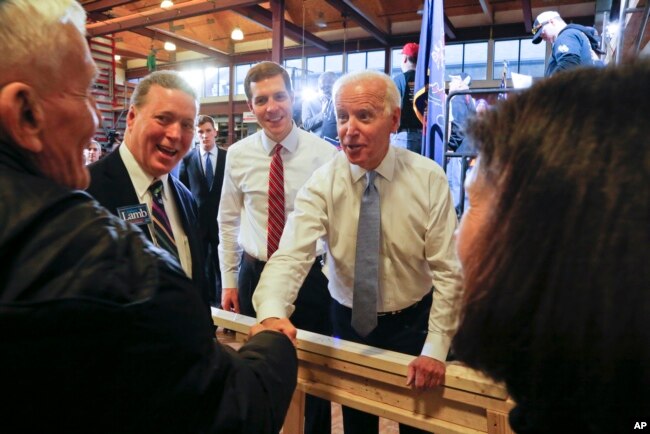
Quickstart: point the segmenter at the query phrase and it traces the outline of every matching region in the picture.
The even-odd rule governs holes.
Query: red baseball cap
[[[409,43],[405,44],[402,50],[402,54],[403,54],[410,57],[416,57],[418,56],[419,46],[417,43]]]

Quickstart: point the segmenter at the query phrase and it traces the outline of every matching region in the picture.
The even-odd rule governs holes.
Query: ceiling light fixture
[[[240,41],[244,39],[244,35],[242,30],[238,27],[235,27],[232,32],[231,35],[231,39],[233,40]]]
[[[168,41],[164,43],[164,50],[169,51],[175,51],[176,49],[176,45],[173,43]]]
[[[163,0],[160,5],[161,8],[166,9],[170,8],[174,6],[174,4],[172,0]]]
[[[114,55],[114,60],[118,62],[121,60],[121,56],[117,54]]]

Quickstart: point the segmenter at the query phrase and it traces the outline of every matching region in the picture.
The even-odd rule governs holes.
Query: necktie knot
[[[367,179],[366,189],[370,187],[370,186],[374,186],[374,182],[377,175],[377,172],[373,171],[368,171],[366,174],[366,181]]]
[[[158,179],[157,179],[150,185],[149,190],[154,197],[159,198],[161,197],[161,194],[163,189],[163,185],[162,180]]]
[[[283,147],[282,144],[279,143],[275,145],[274,150],[273,149],[274,154],[279,156],[281,151]]]

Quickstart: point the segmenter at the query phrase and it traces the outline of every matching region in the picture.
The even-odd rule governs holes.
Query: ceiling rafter
[[[150,39],[155,39],[163,42],[168,41],[174,43],[177,47],[192,51],[209,56],[213,57],[218,60],[225,63],[230,63],[230,59],[228,55],[220,51],[215,48],[192,39],[161,29],[154,27],[144,27],[130,30],[130,32],[146,37]],[[108,15],[96,12],[91,12],[87,14],[91,19],[101,22],[111,19]],[[135,57],[146,57],[146,55],[134,56]]]
[[[533,19],[532,15],[531,0],[521,0],[521,3],[523,15],[524,26],[526,33],[530,33],[532,30],[532,25]]]
[[[98,0],[91,3],[86,3],[82,5],[88,13],[95,12],[104,12],[113,8],[121,6],[138,1],[139,0]]]
[[[494,12],[493,7],[489,0],[479,0],[480,5],[484,15],[486,15],[488,19],[490,24],[494,24]]]
[[[181,35],[162,29],[155,27],[148,27],[144,28],[136,29],[131,30],[132,32],[146,37],[163,41],[168,41],[173,43],[179,48],[192,51],[212,57],[219,61],[228,64],[231,62],[229,55],[218,50],[217,49]]]
[[[347,0],[327,0],[325,1],[346,16],[350,17],[375,38],[385,46],[388,46],[388,34],[382,30],[367,15],[355,6],[350,4]]]
[[[237,7],[242,7],[255,5],[261,2],[260,0],[220,0],[218,3],[213,0],[208,1],[204,0],[192,0],[188,2],[176,5],[166,10],[162,11],[156,9],[149,11],[116,18],[101,22],[87,25],[87,32],[89,37],[101,36],[112,33],[127,31],[134,29],[166,22],[173,20],[177,20],[221,11],[230,10]]]
[[[235,12],[256,22],[270,31],[272,27],[272,12],[258,5],[235,8]],[[285,36],[299,43],[303,43],[303,28],[285,20]],[[304,31],[304,40],[321,49],[321,50],[330,51],[331,44],[316,36],[312,33]]]
[[[456,39],[456,28],[455,28],[446,14],[445,13],[443,17],[444,19],[444,31],[446,35],[449,39]]]

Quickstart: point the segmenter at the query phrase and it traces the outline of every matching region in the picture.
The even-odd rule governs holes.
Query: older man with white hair
[[[297,361],[294,346],[285,335],[254,325],[251,339],[237,353],[215,342],[212,320],[196,290],[175,259],[149,242],[138,228],[112,215],[82,190],[90,183],[82,155],[96,131],[100,116],[91,92],[97,71],[84,37],[86,14],[75,0],[1,0],[0,5],[0,150],[0,384],[7,399],[0,409],[0,419],[8,431],[27,433],[47,432],[62,433],[276,433],[280,430],[296,383]]]
[[[317,240],[322,239],[327,247],[328,288],[333,298],[332,317],[335,337],[418,356],[409,366],[408,383],[417,388],[432,388],[442,383],[445,373],[445,363],[451,339],[456,329],[461,295],[459,267],[454,249],[453,233],[458,222],[444,172],[435,162],[406,149],[389,146],[390,133],[397,130],[401,114],[399,92],[389,76],[373,71],[361,71],[344,76],[335,83],[333,92],[343,152],[317,170],[298,193],[278,249],[265,267],[253,298],[258,320],[293,337],[297,332],[289,320],[298,291],[315,257]],[[344,407],[345,434],[378,432],[378,417]],[[414,428],[403,426],[401,432],[422,432]]]

